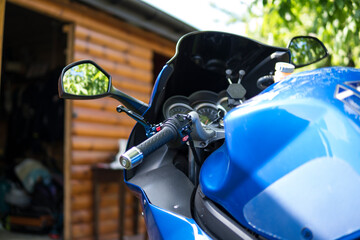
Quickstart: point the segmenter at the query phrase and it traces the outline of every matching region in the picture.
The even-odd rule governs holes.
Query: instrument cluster
[[[179,95],[174,96],[170,98],[164,103],[163,108],[163,114],[166,119],[171,117],[177,114],[187,114],[192,111],[196,111],[199,115],[200,121],[204,126],[208,126],[216,124],[223,127],[223,116],[230,110],[228,106],[226,93],[221,91],[220,95],[210,91],[198,91],[187,97]]]

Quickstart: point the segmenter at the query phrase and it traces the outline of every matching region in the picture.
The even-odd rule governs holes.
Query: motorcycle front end
[[[114,87],[111,82],[111,76],[104,70],[94,62],[90,60],[82,60],[71,64],[64,68],[59,80],[59,95],[61,98],[74,99],[94,99],[108,96],[113,97],[121,102],[125,106],[119,105],[117,109],[118,112],[124,112],[139,123],[134,127],[141,129],[139,132],[144,132],[144,135],[153,136],[151,141],[140,146],[131,148],[119,159],[124,168],[133,168],[142,163],[143,156],[149,154],[157,148],[161,147],[170,141],[181,136],[181,140],[188,135],[187,128],[189,132],[189,121],[185,116],[183,119],[173,118],[160,124],[149,124],[142,116],[148,110],[148,105],[121,92]],[[187,210],[186,217],[180,214],[175,213],[154,205],[149,199],[147,195],[142,188],[135,184],[125,180],[128,186],[137,196],[140,200],[142,204],[148,234],[151,239],[211,239],[196,223],[191,217],[191,213]],[[189,209],[193,185],[177,171],[172,168],[158,170],[158,172],[163,172],[163,176],[156,179],[147,179],[140,177],[141,182],[151,181],[165,193],[156,197],[166,204],[172,202],[179,194],[171,190],[177,189],[182,191],[186,194],[181,194],[177,205],[171,206],[175,209],[183,209],[184,201],[186,206],[185,209]],[[152,193],[157,195],[159,191],[149,190],[148,195]],[[167,191],[157,185],[162,184],[166,186]],[[181,145],[183,141],[173,141]],[[126,176],[133,173],[125,173]],[[169,198],[174,199],[169,202]],[[187,185],[187,190],[184,191]]]
[[[359,151],[360,133],[360,73],[358,69],[338,68],[328,68],[293,74],[286,71],[319,61],[327,56],[327,50],[320,41],[312,37],[295,37],[286,49],[268,46],[247,38],[220,32],[199,32],[188,34],[178,41],[176,55],[166,64],[157,78],[149,104],[144,103],[116,89],[111,83],[111,76],[97,64],[89,60],[80,61],[65,67],[59,81],[59,97],[71,99],[91,99],[109,96],[121,101],[117,110],[138,121],[128,139],[127,151],[118,159],[124,168],[126,185],[140,198],[150,239],[349,239],[360,237],[359,187],[360,179]],[[277,74],[278,70],[286,74]]]

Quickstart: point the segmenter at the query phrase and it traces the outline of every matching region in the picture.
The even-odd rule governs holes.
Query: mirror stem
[[[116,99],[119,101],[130,110],[136,113],[136,114],[143,115],[148,108],[148,104],[145,103],[141,101],[126,94],[112,86],[110,91],[110,95],[111,97]]]

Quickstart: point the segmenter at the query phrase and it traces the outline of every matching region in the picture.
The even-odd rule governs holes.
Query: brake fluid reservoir
[[[294,72],[295,66],[292,64],[284,62],[278,62],[277,64],[276,62],[275,68],[276,72],[275,70],[274,82],[278,82],[282,80],[286,77]]]

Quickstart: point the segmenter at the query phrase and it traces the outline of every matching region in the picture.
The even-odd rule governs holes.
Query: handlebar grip
[[[177,137],[178,134],[176,128],[169,125],[165,125],[162,130],[157,133],[138,145],[133,147],[120,156],[120,164],[126,169],[130,169],[136,166],[141,163],[144,157],[145,157],[159,148]]]

